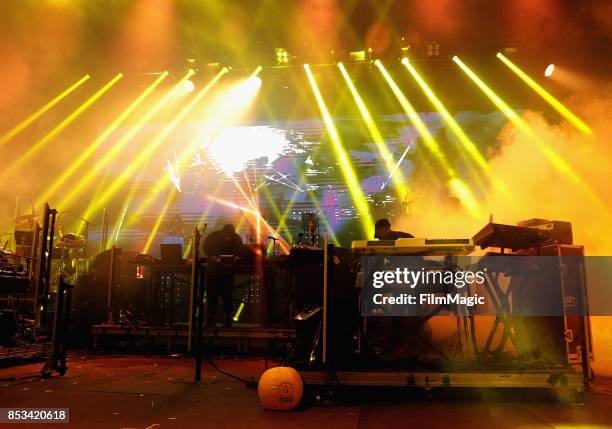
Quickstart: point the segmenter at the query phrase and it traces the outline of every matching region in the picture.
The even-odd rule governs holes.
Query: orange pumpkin
[[[264,372],[259,381],[258,388],[258,394],[261,405],[266,409],[275,410],[290,410],[296,407],[300,403],[303,393],[303,383],[301,377],[297,371],[290,367],[275,367]]]

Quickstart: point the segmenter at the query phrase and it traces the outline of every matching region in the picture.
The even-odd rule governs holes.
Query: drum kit
[[[51,289],[54,290],[59,282],[60,275],[66,283],[76,285],[80,276],[87,274],[89,261],[86,254],[87,246],[87,240],[85,236],[74,233],[70,233],[62,234],[60,229],[59,239],[54,246],[51,264],[52,268],[51,283]]]
[[[37,216],[32,214],[16,216],[14,232],[8,232],[2,235],[10,236],[14,240],[8,239],[0,245],[0,272],[10,274],[27,276],[34,256],[32,250],[37,244]],[[51,287],[54,291],[61,275],[67,283],[75,284],[79,276],[87,272],[88,262],[86,253],[87,247],[87,240],[86,236],[71,232],[63,235],[59,226],[55,233],[60,236],[55,241],[52,254],[52,266]],[[14,242],[14,250],[9,249],[9,241]]]

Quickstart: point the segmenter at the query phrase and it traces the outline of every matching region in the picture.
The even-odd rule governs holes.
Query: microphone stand
[[[273,242],[272,257],[275,257],[276,255],[276,242],[280,239],[272,236],[267,236],[268,241],[269,240],[272,240]]]

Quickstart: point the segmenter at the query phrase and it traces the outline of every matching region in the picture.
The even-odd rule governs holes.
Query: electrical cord
[[[257,387],[258,383],[254,377],[246,378],[241,377],[231,373],[231,372],[221,369],[215,362],[213,356],[208,356],[206,359],[213,368],[218,372],[240,382],[245,383],[247,387]]]

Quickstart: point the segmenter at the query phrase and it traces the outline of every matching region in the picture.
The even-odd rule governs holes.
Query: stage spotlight
[[[504,101],[465,64],[456,55],[452,59],[461,69],[481,90],[504,115],[512,123],[535,143],[537,148],[546,156],[553,167],[577,184],[582,186],[583,190],[592,198],[596,201],[600,201],[599,198],[581,178],[568,162],[552,148],[545,143],[531,128],[527,122],[518,114]],[[534,83],[532,79],[525,74],[500,53],[496,56],[503,61],[514,71],[519,72],[519,76],[529,83]],[[533,85],[534,89],[542,87]],[[541,94],[549,95],[550,94],[542,92]]]
[[[357,51],[349,52],[349,55],[352,60],[356,62],[364,62],[366,59],[366,51],[364,50],[360,50],[362,51]]]
[[[288,52],[283,48],[277,48],[275,49],[276,55],[276,61],[278,65],[284,65],[288,63],[289,63],[290,58]]]
[[[551,63],[546,68],[544,73],[545,77],[551,77],[555,69],[555,65]]]
[[[195,86],[193,82],[193,81],[189,80],[184,81],[181,87],[181,92],[185,94],[188,94],[194,91],[195,90]]]
[[[438,57],[440,54],[440,44],[436,41],[432,41],[428,43],[427,51],[427,55],[431,57]]]
[[[572,112],[564,105],[547,91],[532,78],[524,72],[501,53],[497,53],[497,57],[520,78],[548,103],[572,124],[578,129],[585,134],[592,134],[592,131],[589,126]],[[547,67],[554,67],[552,64]]]
[[[253,76],[248,79],[246,84],[248,88],[254,89],[258,89],[261,87],[262,83],[262,81],[260,77],[258,76]]]

